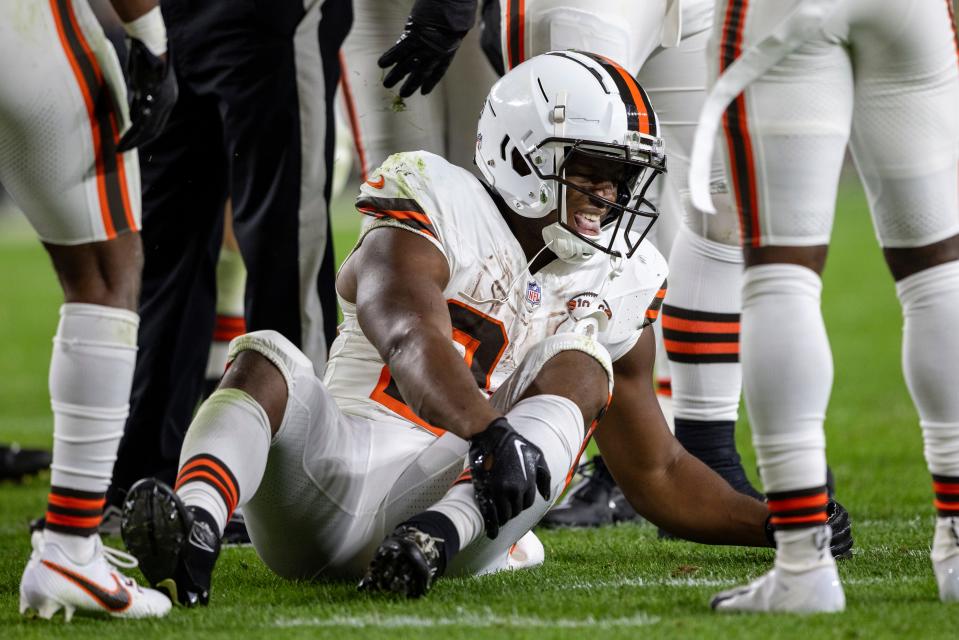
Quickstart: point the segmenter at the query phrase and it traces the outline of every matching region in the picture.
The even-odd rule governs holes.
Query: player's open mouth
[[[577,211],[573,216],[573,226],[577,232],[583,235],[596,237],[600,235],[601,231],[601,227],[600,223],[602,215],[600,212],[591,212]]]

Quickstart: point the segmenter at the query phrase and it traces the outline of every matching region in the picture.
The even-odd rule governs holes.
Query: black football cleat
[[[390,534],[380,545],[374,554],[366,574],[357,586],[360,591],[391,593],[409,598],[418,598],[424,596],[441,573],[439,569],[441,560],[440,540],[412,526],[401,525]]]
[[[159,480],[148,478],[139,481],[130,488],[124,501],[121,525],[121,535],[128,550],[138,559],[141,570],[152,586],[165,593],[173,602],[189,607],[209,604],[211,576],[221,545],[219,533],[211,517],[203,510],[186,507],[170,487]]]
[[[25,477],[36,474],[50,467],[52,459],[51,454],[47,451],[21,448],[18,444],[14,443],[9,445],[0,445],[0,480],[11,480],[15,482],[21,482]]]
[[[601,456],[597,455],[590,460],[581,464],[576,471],[582,479],[571,487],[564,499],[547,513],[538,525],[549,528],[568,527],[595,527],[625,522],[642,522],[643,520],[625,498],[621,489],[617,486]]]

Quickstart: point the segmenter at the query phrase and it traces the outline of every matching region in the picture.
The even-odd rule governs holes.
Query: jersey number
[[[487,392],[490,387],[491,376],[504,352],[508,343],[506,331],[502,322],[456,300],[447,300],[452,326],[452,339],[464,347],[464,360],[469,367],[479,388]],[[390,373],[388,366],[384,366],[377,384],[370,397],[396,413],[440,436],[445,431],[428,423],[415,414],[404,401],[395,382]]]

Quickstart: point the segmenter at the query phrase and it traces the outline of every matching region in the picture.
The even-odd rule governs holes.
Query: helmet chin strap
[[[561,182],[556,182],[556,204],[560,222],[550,224],[542,229],[542,235],[544,240],[558,258],[565,262],[572,264],[582,264],[589,260],[597,250],[559,223],[569,224],[566,197],[566,190]],[[566,91],[557,93],[551,115],[554,137],[565,138],[566,115],[568,95]],[[565,158],[565,149],[561,146],[557,146],[554,151],[554,175],[558,174]]]

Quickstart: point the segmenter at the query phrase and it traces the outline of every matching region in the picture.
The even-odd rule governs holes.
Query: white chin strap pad
[[[557,222],[546,226],[542,230],[542,236],[552,252],[563,261],[572,264],[581,264],[587,262],[598,250]]]

